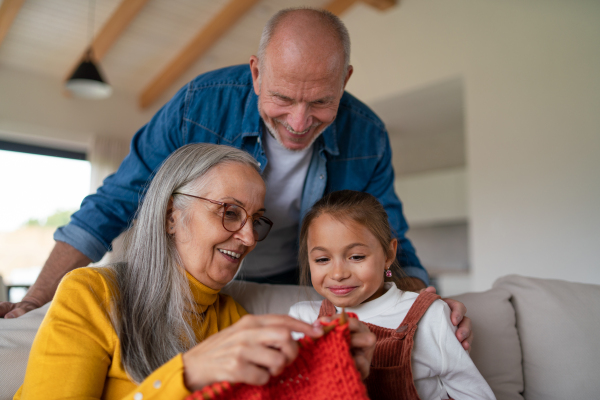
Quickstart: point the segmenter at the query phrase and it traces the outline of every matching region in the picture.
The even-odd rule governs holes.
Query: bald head
[[[304,8],[291,8],[280,11],[271,18],[264,27],[257,55],[260,62],[261,68],[266,65],[265,61],[269,58],[278,57],[278,63],[283,62],[287,64],[293,63],[297,65],[318,63],[321,67],[331,69],[338,69],[342,79],[348,72],[350,53],[350,41],[347,29],[339,18],[327,11],[323,10]]]

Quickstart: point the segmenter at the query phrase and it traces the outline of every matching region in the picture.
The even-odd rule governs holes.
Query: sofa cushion
[[[50,305],[50,302],[41,308],[30,312],[21,317],[14,319],[0,319],[0,400],[11,399],[23,382],[30,349],[36,333]]]
[[[513,275],[498,279],[493,287],[508,290],[512,295],[511,300],[514,306],[522,349],[525,390],[524,395],[527,400],[578,399],[594,399],[600,397],[600,340],[595,336],[600,330],[600,286],[545,279],[529,278]]]
[[[515,312],[510,301],[510,293],[503,289],[496,288],[480,293],[468,293],[451,297],[454,299],[463,302],[467,308],[467,315],[472,319],[474,340],[470,356],[492,389],[498,400],[523,400],[523,375],[521,362],[522,358],[519,337],[517,332]]]
[[[251,282],[233,281],[226,286],[221,292],[231,296],[247,310],[250,314],[288,314],[290,307],[294,304],[300,301],[311,300],[323,300],[312,287],[307,287],[291,285],[261,284]]]

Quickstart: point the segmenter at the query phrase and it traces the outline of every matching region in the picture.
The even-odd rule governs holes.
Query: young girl
[[[306,283],[311,280],[314,287],[326,300],[300,302],[291,307],[289,315],[306,322],[314,322],[318,317],[332,315],[340,311],[340,307],[357,314],[360,320],[366,323],[377,338],[377,344],[366,383],[371,399],[495,399],[492,391],[454,335],[456,329],[451,322],[449,308],[437,295],[427,292],[419,294],[399,290],[395,284],[401,281],[402,272],[396,260],[397,240],[392,237],[386,212],[376,198],[366,193],[344,190],[329,194],[316,203],[306,216],[301,229],[299,255],[302,280]]]

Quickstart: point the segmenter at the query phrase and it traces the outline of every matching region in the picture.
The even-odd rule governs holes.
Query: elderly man
[[[257,56],[252,56],[248,65],[230,67],[200,75],[179,91],[133,138],[130,153],[115,174],[107,178],[96,194],[86,197],[79,211],[73,215],[70,223],[55,233],[56,244],[38,279],[21,304],[0,304],[0,316],[16,317],[51,300],[60,279],[66,272],[100,259],[110,247],[112,240],[126,228],[133,217],[144,186],[161,163],[176,149],[188,143],[205,142],[225,144],[246,150],[260,162],[267,185],[266,208],[275,225],[268,239],[260,243],[247,258],[240,273],[243,279],[275,283],[295,283],[297,278],[297,246],[299,223],[310,207],[325,194],[335,190],[350,189],[372,193],[384,205],[399,241],[398,259],[405,272],[414,281],[414,289],[424,288],[428,283],[428,275],[421,265],[410,241],[404,237],[408,227],[402,214],[402,206],[393,189],[394,178],[389,141],[384,125],[372,111],[343,90],[354,70],[349,64],[350,44],[347,30],[338,18],[326,11],[305,9],[282,10],[271,18],[264,28]],[[466,317],[456,332],[466,349],[471,339],[470,322]],[[461,303],[450,301],[455,325],[461,322],[466,311]]]

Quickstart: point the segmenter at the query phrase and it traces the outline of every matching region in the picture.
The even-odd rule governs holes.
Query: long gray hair
[[[203,144],[189,144],[178,149],[164,162],[153,179],[137,212],[135,223],[127,233],[125,243],[125,263],[110,265],[103,274],[113,283],[113,302],[110,317],[120,341],[121,357],[123,365],[130,378],[138,383],[179,353],[184,352],[196,344],[195,331],[203,320],[191,321],[187,311],[194,310],[194,302],[186,274],[175,247],[175,242],[167,231],[167,212],[170,198],[174,192],[179,192],[200,195],[208,172],[217,165],[225,163],[241,163],[260,171],[258,164],[251,155],[241,150],[223,145]],[[193,200],[187,196],[174,196],[173,208],[182,211],[184,225],[186,220],[186,211]]]

